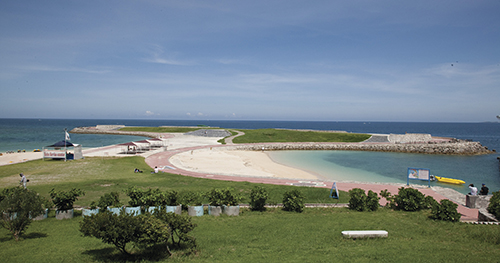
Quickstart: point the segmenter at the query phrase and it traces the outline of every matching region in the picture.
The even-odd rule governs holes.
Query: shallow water
[[[407,168],[423,168],[430,169],[431,174],[452,178],[458,178],[467,182],[463,185],[455,185],[431,182],[431,186],[435,185],[454,189],[463,193],[468,193],[468,185],[472,183],[479,187],[483,182],[493,191],[498,191],[500,187],[500,174],[499,163],[496,159],[496,155],[466,156],[435,155],[379,152],[347,151],[278,151],[269,153],[272,159],[282,164],[312,172],[328,180],[337,181],[346,181],[392,183],[407,183]],[[409,184],[416,184],[429,185],[426,181],[411,180]]]

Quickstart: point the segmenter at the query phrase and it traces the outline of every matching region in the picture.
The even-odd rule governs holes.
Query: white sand
[[[43,158],[43,153],[41,152],[23,152],[21,153],[9,153],[11,154],[2,153],[2,156],[0,156],[0,166],[5,165],[19,163],[28,161],[32,160],[41,159]]]
[[[279,164],[271,160],[268,155],[262,152],[250,151],[231,151],[203,149],[180,153],[175,155],[170,158],[170,162],[175,166],[182,169],[195,172],[213,174],[237,176],[260,177],[286,178],[305,179],[318,179],[317,177],[304,171]]]

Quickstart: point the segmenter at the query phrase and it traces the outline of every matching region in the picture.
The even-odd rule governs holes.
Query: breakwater
[[[395,152],[408,153],[434,154],[449,155],[477,155],[494,153],[491,151],[486,148],[488,147],[483,146],[478,142],[474,142],[458,140],[454,140],[449,142],[441,142],[437,143],[433,142],[423,143],[399,144],[393,143],[261,143],[225,146],[224,149],[231,150],[265,151],[298,150],[334,150],[357,151]]]

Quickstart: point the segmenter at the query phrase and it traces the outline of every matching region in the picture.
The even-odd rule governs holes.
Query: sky
[[[500,110],[500,1],[423,0],[419,1],[338,1],[334,0],[300,1],[234,1],[194,1],[142,0],[74,1],[70,0],[32,1],[3,0],[0,9],[0,118],[137,119],[264,120],[353,121],[466,122],[496,121]]]

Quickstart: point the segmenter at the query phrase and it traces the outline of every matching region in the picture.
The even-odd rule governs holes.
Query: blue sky
[[[495,121],[500,112],[500,1],[268,1],[126,1],[2,1],[0,13],[0,118],[115,118],[140,119],[278,120],[353,121],[417,121],[468,122]]]

